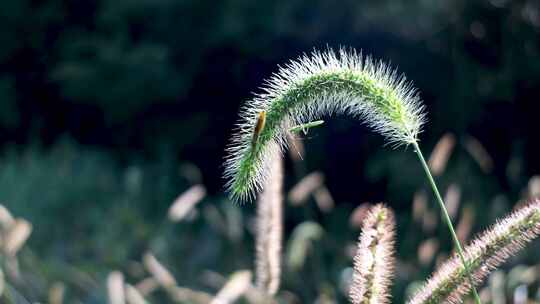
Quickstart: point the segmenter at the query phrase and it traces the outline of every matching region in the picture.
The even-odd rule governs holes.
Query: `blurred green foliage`
[[[282,63],[314,48],[353,46],[397,66],[416,84],[429,109],[429,128],[421,137],[423,147],[428,153],[443,133],[453,132],[458,142],[443,176],[439,177],[444,193],[451,183],[461,186],[461,206],[457,219],[466,207],[474,211],[473,231],[479,231],[528,195],[530,177],[540,172],[537,117],[540,74],[540,8],[535,1],[343,1],[338,4],[325,1],[276,1],[70,0],[4,0],[0,14],[0,201],[16,215],[27,219],[35,226],[32,237],[20,256],[21,270],[32,273],[29,299],[43,302],[50,284],[58,280],[67,283],[67,299],[87,303],[106,303],[105,277],[113,268],[122,270],[131,284],[146,276],[138,262],[148,248],[173,272],[180,285],[215,293],[225,277],[238,269],[253,269],[253,205],[232,205],[222,192],[221,165],[224,148],[240,104]],[[393,300],[400,304],[412,281],[423,280],[432,271],[436,260],[420,265],[417,248],[427,238],[437,238],[444,253],[452,249],[444,228],[437,227],[437,210],[427,201],[436,228],[427,232],[418,230],[424,224],[412,221],[412,197],[419,191],[426,191],[421,171],[410,150],[398,151],[380,147],[382,143],[354,121],[334,118],[307,135],[303,164],[288,162],[287,189],[312,170],[324,170],[328,187],[336,200],[336,208],[327,214],[316,208],[312,199],[304,206],[286,208],[287,241],[299,225],[316,224],[316,241],[308,243],[300,270],[284,269],[284,289],[292,303],[345,302],[346,284],[352,264],[349,251],[359,232],[347,224],[352,210],[363,201],[385,201],[397,211],[399,270]],[[202,182],[210,192],[189,221],[174,225],[166,220],[168,205],[189,186]],[[472,135],[482,143],[492,159],[493,170],[484,172],[467,150],[467,139]],[[504,277],[517,264],[538,264],[540,248],[537,242],[498,275]],[[167,296],[161,290],[150,298],[157,303],[167,302]],[[514,280],[503,288],[510,300],[517,284]],[[286,242],[286,255],[293,245]],[[535,281],[529,291],[538,289]]]

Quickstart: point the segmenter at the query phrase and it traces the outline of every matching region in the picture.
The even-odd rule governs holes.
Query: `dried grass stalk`
[[[439,241],[435,238],[431,238],[422,242],[419,246],[417,252],[418,261],[419,261],[421,265],[426,266],[428,266],[433,260],[439,248]]]
[[[171,206],[168,211],[168,216],[170,220],[174,222],[178,222],[185,218],[194,207],[199,202],[205,197],[206,193],[204,186],[200,185],[195,185],[177,197]]]
[[[251,286],[252,272],[245,270],[243,271],[239,271],[233,274],[229,280],[224,286],[212,300],[209,304],[228,304],[233,303],[239,299]]]
[[[1,205],[0,206],[0,227],[5,230],[6,230],[14,224],[14,222],[15,222],[13,217],[9,211],[5,206]]]
[[[157,281],[154,277],[149,277],[144,279],[135,285],[135,288],[144,296],[146,296],[154,291],[159,287],[159,283]]]
[[[528,196],[531,198],[539,198],[540,196],[540,175],[536,175],[531,177],[528,183]]]
[[[292,271],[299,271],[304,265],[309,255],[316,247],[314,243],[321,240],[323,237],[325,232],[323,227],[316,222],[310,221],[304,221],[295,227],[288,242],[288,247],[286,257],[286,261],[288,268]]]
[[[372,207],[372,204],[368,202],[364,202],[355,208],[352,212],[349,219],[349,223],[352,228],[361,229],[365,218]]]
[[[310,195],[317,189],[323,185],[324,181],[324,177],[322,173],[318,172],[313,172],[306,176],[295,185],[290,191],[288,195],[289,200],[293,206],[297,206],[302,204],[306,202]]]
[[[433,175],[437,176],[441,175],[444,171],[454,148],[456,140],[454,135],[450,133],[445,133],[439,140],[433,150],[428,161],[429,166],[432,171]]]
[[[321,211],[327,213],[331,211],[334,207],[335,203],[334,200],[327,187],[323,186],[320,186],[313,194],[314,198],[317,205]]]
[[[123,274],[117,271],[109,273],[107,280],[107,287],[109,299],[109,304],[124,304],[125,302],[124,285],[124,281]]]
[[[144,255],[143,259],[143,263],[148,272],[152,275],[161,286],[165,288],[173,287],[177,285],[176,281],[172,274],[158,261],[154,255],[148,252]]]
[[[453,183],[448,186],[444,199],[445,205],[447,209],[449,215],[452,220],[455,218],[458,212],[460,204],[462,191],[460,186],[454,183]]]
[[[412,204],[413,208],[413,217],[414,221],[419,222],[423,222],[424,217],[426,212],[427,212],[428,199],[426,191],[422,190],[418,190],[414,195]]]
[[[364,221],[361,235],[359,239],[357,253],[354,259],[354,267],[353,280],[349,294],[351,303],[356,304],[362,304],[375,303],[382,304],[389,303],[390,295],[389,287],[392,280],[395,261],[393,254],[394,250],[395,234],[395,224],[393,212],[381,204],[378,204],[370,209],[369,213]]]
[[[472,157],[478,164],[482,170],[486,173],[488,173],[492,171],[494,165],[493,163],[493,159],[486,149],[478,139],[472,136],[468,136],[465,141],[465,147]]]
[[[473,208],[469,206],[467,206],[462,210],[461,217],[461,218],[456,228],[456,233],[458,237],[458,238],[461,242],[466,243],[469,238],[470,234],[470,233],[473,227],[475,218],[475,212]]]
[[[283,227],[283,166],[281,158],[279,154],[275,154],[272,164],[271,173],[264,191],[260,195],[257,207],[256,255],[256,286],[270,295],[274,295],[278,290],[280,282],[282,249]]]
[[[174,302],[179,303],[207,304],[212,301],[212,296],[205,292],[198,291],[183,287],[176,286],[168,289],[168,295]]]
[[[0,267],[0,298],[3,295],[5,287],[6,281],[5,283],[5,278],[3,270]]]
[[[24,244],[29,237],[32,231],[32,227],[31,223],[23,219],[16,219],[14,223],[10,228],[7,233],[5,237],[4,244],[4,250],[7,255],[11,256],[15,256],[19,250]]]
[[[127,284],[126,284],[125,288],[125,292],[126,300],[128,304],[145,304],[147,303],[143,296],[141,294],[134,286]]]

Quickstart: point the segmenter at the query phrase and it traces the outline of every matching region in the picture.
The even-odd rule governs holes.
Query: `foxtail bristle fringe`
[[[323,52],[315,51],[289,63],[268,79],[260,94],[245,104],[240,113],[240,120],[229,144],[225,161],[225,176],[231,199],[238,201],[250,200],[263,189],[269,172],[268,153],[276,149],[283,150],[288,146],[287,138],[292,127],[319,119],[324,115],[347,114],[358,118],[377,132],[383,135],[389,144],[396,146],[407,145],[415,143],[425,121],[424,107],[414,87],[401,75],[384,63],[372,59],[368,56],[363,56],[352,49],[342,49],[335,51],[329,49]]]
[[[350,288],[349,295],[351,303],[356,304],[364,304],[373,303],[384,304],[389,303],[390,297],[389,287],[393,276],[394,264],[395,222],[393,212],[382,204],[378,204],[370,209],[363,223],[362,230],[359,240],[357,252],[354,261],[354,271],[352,284]]]
[[[517,210],[498,222],[475,239],[465,250],[465,258],[472,274],[475,286],[479,285],[490,273],[540,234],[540,200],[536,199],[524,207]],[[442,265],[439,269],[413,297],[409,302],[410,304],[443,303],[455,304],[463,302],[463,298],[472,289],[460,259],[454,254],[452,258]]]

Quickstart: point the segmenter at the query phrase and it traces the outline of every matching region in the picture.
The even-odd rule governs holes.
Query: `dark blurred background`
[[[106,300],[105,279],[110,270],[121,269],[132,283],[142,278],[131,267],[150,249],[174,272],[180,285],[215,293],[215,286],[207,282],[208,271],[226,276],[238,269],[249,269],[253,267],[252,204],[241,206],[230,203],[223,192],[222,165],[225,149],[240,107],[278,66],[314,49],[351,47],[390,63],[415,83],[427,107],[429,120],[420,138],[426,157],[445,133],[456,142],[445,171],[438,179],[444,194],[451,184],[459,190],[459,210],[473,210],[472,232],[481,230],[520,201],[537,194],[540,169],[537,116],[540,109],[540,3],[536,1],[324,1],[56,0],[4,0],[0,12],[0,200],[14,215],[28,219],[35,228],[21,259],[36,272],[27,299],[42,300],[52,282],[64,282],[68,299],[100,304]],[[305,150],[302,161],[287,159],[287,191],[308,173],[320,170],[335,204],[331,212],[322,212],[310,198],[302,207],[287,207],[286,223],[288,236],[303,221],[317,222],[325,231],[320,251],[298,272],[285,276],[283,292],[297,302],[344,303],[343,279],[352,263],[344,248],[354,243],[359,231],[347,223],[351,211],[362,203],[384,201],[398,212],[398,252],[403,269],[394,289],[395,303],[401,303],[411,282],[426,278],[436,263],[435,259],[418,266],[417,249],[425,240],[436,236],[440,251],[452,249],[444,226],[423,233],[413,221],[413,198],[424,192],[434,221],[438,214],[413,150],[385,148],[383,138],[349,117],[335,117],[301,137]],[[174,225],[166,221],[167,209],[177,196],[194,184],[204,184],[208,194],[191,220]],[[510,265],[540,262],[537,245]],[[72,270],[83,273],[91,283],[73,283]],[[157,292],[154,299],[166,299]]]

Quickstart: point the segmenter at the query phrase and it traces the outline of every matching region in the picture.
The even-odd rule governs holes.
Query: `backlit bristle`
[[[362,225],[362,232],[359,239],[358,248],[354,260],[354,267],[353,280],[350,289],[349,296],[351,303],[355,304],[374,303],[384,304],[389,303],[390,297],[390,292],[389,288],[393,277],[394,266],[395,260],[393,255],[394,251],[395,233],[395,224],[393,212],[381,204],[378,204],[370,209]]]
[[[525,207],[513,212],[476,238],[465,250],[464,255],[472,273],[475,285],[479,285],[490,273],[521,249],[530,241],[540,235],[540,200],[536,199]],[[412,304],[441,303],[457,304],[463,302],[463,298],[470,291],[471,287],[462,263],[455,254],[450,260],[443,264],[433,276],[412,298],[408,303]]]
[[[310,56],[306,55],[295,61],[291,61],[283,67],[267,81],[260,94],[245,104],[241,111],[239,124],[227,150],[225,176],[231,198],[238,201],[250,199],[260,192],[268,176],[269,163],[267,159],[269,154],[276,150],[284,150],[288,145],[287,139],[291,128],[318,120],[324,115],[347,114],[358,118],[387,139],[388,143],[396,146],[416,143],[418,135],[425,120],[424,108],[415,90],[405,78],[383,63],[361,55],[352,50],[341,49],[338,53],[331,50],[323,52],[314,51]]]

